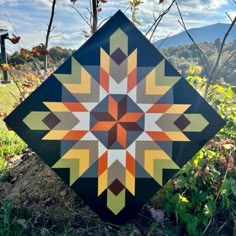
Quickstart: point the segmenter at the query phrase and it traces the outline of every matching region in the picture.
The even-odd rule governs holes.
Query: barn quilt
[[[123,12],[119,11],[61,66],[51,76],[4,120],[76,193],[103,219],[110,222],[122,224],[140,208],[210,139],[215,135],[225,123],[207,103],[188,83],[177,71],[125,16]]]

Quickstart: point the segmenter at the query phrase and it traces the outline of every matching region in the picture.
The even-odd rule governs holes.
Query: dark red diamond
[[[53,129],[60,121],[60,120],[55,114],[51,113],[45,117],[42,121],[47,125],[49,129]]]
[[[174,123],[180,130],[184,130],[190,123],[190,121],[183,115],[181,115]]]
[[[113,181],[109,187],[109,188],[112,192],[114,194],[117,196],[124,188],[123,184],[117,179]]]
[[[113,52],[111,56],[111,57],[119,66],[127,57],[119,47],[118,49]]]

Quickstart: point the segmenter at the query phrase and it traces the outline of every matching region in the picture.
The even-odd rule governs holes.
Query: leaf
[[[199,198],[197,199],[201,202],[205,202],[207,200],[208,196],[207,192],[200,192],[197,197]]]
[[[0,65],[0,69],[5,70],[3,71],[7,71],[13,69],[15,68],[11,65],[6,63],[5,63],[1,64]]]
[[[31,57],[32,55],[31,51],[27,50],[28,49],[21,48],[20,50],[20,54],[27,58]]]
[[[221,186],[220,191],[220,192],[223,196],[224,194],[227,195],[231,188],[231,187],[230,183],[228,179],[224,179]]]
[[[233,87],[229,87],[226,91],[225,96],[226,94],[228,98],[233,98],[234,94],[234,92],[232,88]]]
[[[232,144],[224,144],[223,147],[224,149],[229,150],[233,150],[234,149],[234,145]]]
[[[207,211],[207,215],[211,217],[215,215],[216,210],[216,206],[214,200],[210,198],[207,203],[206,206]]]
[[[174,186],[176,190],[182,188],[186,186],[187,182],[185,177],[184,176],[180,176],[174,180]]]
[[[191,219],[192,220],[188,222],[187,226],[187,230],[189,234],[190,235],[194,235],[192,236],[199,235],[197,228],[198,224],[198,221],[196,217],[192,217]]]
[[[197,228],[198,224],[198,220],[197,217],[194,216],[188,213],[184,213],[182,216],[183,223],[184,222],[187,226],[187,230],[189,234],[190,235],[194,235],[192,236],[199,235],[198,232]]]
[[[234,196],[236,196],[236,182],[234,178],[233,180],[232,176],[229,180],[231,187],[232,193],[233,191]]]
[[[31,52],[34,54],[39,55],[47,55],[48,53],[48,52],[44,44],[42,43],[37,46],[32,48]]]
[[[230,187],[232,188],[231,189],[235,197],[236,197],[236,186],[234,185]]]

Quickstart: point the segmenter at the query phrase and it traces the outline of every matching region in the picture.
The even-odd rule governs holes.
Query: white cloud
[[[236,9],[235,11],[231,11],[231,10],[227,12],[232,20],[233,19],[236,17]],[[229,21],[228,17],[227,18]]]
[[[50,9],[50,8],[52,4],[51,0],[36,0],[34,1],[33,1],[30,3],[34,6],[32,7],[41,8],[46,8]]]
[[[32,1],[20,0],[0,0],[0,25],[6,25],[11,33],[15,33],[12,24],[22,38],[24,45],[20,44],[20,46],[25,46],[29,48],[45,41],[45,36],[43,32],[46,32],[47,26],[49,20],[51,7],[51,0],[36,0]],[[62,34],[58,37],[54,37],[50,39],[49,46],[63,46],[76,48],[85,40],[83,30],[89,31],[88,27],[75,10],[67,5],[71,4],[70,0],[57,0],[56,11],[54,22],[55,29],[52,33],[52,36]],[[224,13],[226,10],[231,17],[236,15],[236,11],[229,10],[231,0],[178,0],[185,22],[188,28],[199,27],[220,22],[230,21]],[[143,24],[138,27],[144,34],[153,22],[153,15],[157,16],[168,7],[172,0],[167,0],[162,4],[158,4],[158,0],[143,0],[144,2],[140,7],[138,11],[137,17]],[[166,37],[170,33],[174,34],[180,32],[182,29],[178,22],[179,16],[175,4],[167,15],[163,18],[154,35],[154,40]],[[123,11],[128,8],[128,0],[109,0],[108,3],[102,5],[103,9],[99,16],[99,20],[112,16],[119,8]],[[75,5],[81,13],[89,18],[88,10],[89,4],[89,0],[79,0]],[[1,9],[5,10],[11,21],[11,24],[1,12]],[[130,19],[130,9],[125,13]],[[9,45],[13,49],[17,47],[13,45]]]
[[[9,23],[9,22],[2,20],[0,20],[0,29],[6,29],[10,30],[10,26],[11,27]]]

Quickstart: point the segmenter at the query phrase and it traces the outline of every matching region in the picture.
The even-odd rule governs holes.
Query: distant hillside
[[[213,42],[218,38],[223,38],[225,33],[228,29],[230,25],[226,24],[219,23],[217,24],[211,25],[203,27],[190,29],[189,31],[192,36],[197,43],[206,42]],[[158,47],[162,42],[161,48],[167,48],[173,46],[183,45],[192,43],[188,36],[187,36],[186,32],[181,32],[181,33],[171,36],[167,39],[163,39],[156,42],[153,44]],[[228,42],[233,41],[236,37],[236,26],[234,26],[230,33],[228,37]],[[165,40],[164,42],[162,41]]]
[[[188,68],[192,65],[198,65],[202,66],[202,63],[199,57],[196,47],[193,44],[189,45],[182,45],[174,47],[164,48],[159,49],[162,53],[169,61],[175,68],[177,68],[184,77],[188,75]],[[225,44],[223,52],[219,64],[218,69],[222,67],[222,70],[216,74],[214,80],[216,81],[223,78],[226,82],[230,83],[235,86],[236,86],[236,40],[229,42]],[[214,66],[218,55],[218,43],[203,42],[199,44],[200,48],[205,54],[212,68]],[[206,76],[204,69],[200,76]],[[231,59],[227,61],[228,57]]]

